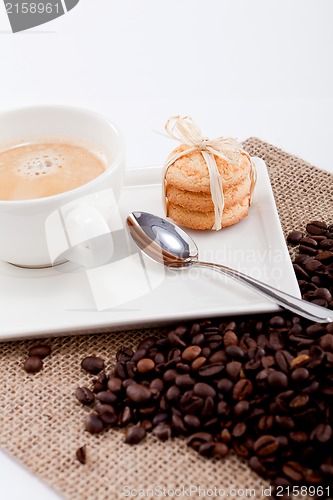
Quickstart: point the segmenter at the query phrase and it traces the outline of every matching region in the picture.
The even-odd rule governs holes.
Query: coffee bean
[[[301,366],[305,365],[309,362],[310,358],[309,355],[305,354],[300,354],[300,355],[294,358],[290,363],[291,368],[301,367]]]
[[[243,359],[245,355],[243,351],[239,346],[234,345],[230,345],[225,348],[225,350],[226,354],[230,357],[234,359],[239,360]]]
[[[306,225],[306,230],[309,234],[316,235],[322,235],[326,233],[327,229],[327,225],[325,222],[321,221],[313,221]]]
[[[138,361],[137,366],[137,371],[142,374],[150,372],[155,369],[155,364],[153,360],[149,358],[142,358]]]
[[[200,356],[193,361],[191,365],[192,370],[196,371],[200,369],[206,362],[207,361],[205,357]]]
[[[309,372],[306,368],[302,367],[301,367],[293,370],[291,374],[291,379],[293,382],[300,383],[306,381],[309,377]]]
[[[192,387],[195,383],[195,379],[193,378],[188,374],[185,374],[181,375],[177,375],[175,381],[176,385],[180,387]]]
[[[97,414],[93,413],[86,416],[84,424],[85,424],[85,430],[92,434],[97,434],[101,432],[103,430],[104,426],[103,422],[100,417]]]
[[[242,368],[242,364],[240,362],[236,361],[232,361],[226,364],[226,371],[232,380],[237,380],[240,374]]]
[[[142,340],[137,347],[137,351],[141,351],[142,350],[147,351],[152,347],[153,347],[158,339],[156,337],[152,336],[148,337],[147,337]],[[132,360],[133,362],[133,357]]]
[[[205,365],[198,371],[200,372],[198,372],[201,377],[213,377],[219,374],[224,368],[224,364],[214,363],[213,364]]]
[[[235,385],[233,391],[233,398],[236,400],[241,400],[246,399],[250,397],[253,391],[253,385],[251,381],[247,379],[240,379]]]
[[[284,474],[290,479],[294,482],[297,483],[301,482],[303,478],[303,470],[301,466],[297,463],[295,462],[287,462],[282,468]]]
[[[333,334],[326,334],[321,337],[319,343],[321,348],[325,351],[333,352]]]
[[[200,445],[207,442],[212,442],[213,440],[213,435],[207,432],[197,432],[195,433],[190,435],[190,436],[187,440],[187,445],[195,449],[199,449]]]
[[[291,363],[293,359],[293,356],[288,351],[284,350],[280,350],[275,353],[275,360],[279,368],[285,373],[289,371]]]
[[[104,368],[104,360],[98,357],[94,356],[88,356],[81,361],[81,365],[82,369],[83,369],[89,373],[95,375],[101,372]]]
[[[217,442],[214,447],[212,455],[216,458],[222,458],[226,457],[229,452],[229,448],[228,447],[225,443]]]
[[[270,326],[275,328],[279,328],[284,326],[285,324],[285,319],[281,316],[273,316],[269,321]]]
[[[232,330],[228,330],[224,333],[223,340],[225,347],[232,346],[237,346],[238,344],[238,338],[236,334]]]
[[[42,370],[43,366],[43,362],[40,357],[36,356],[31,356],[25,361],[24,366],[24,370],[28,373],[33,374],[31,373],[36,373]]]
[[[278,390],[282,390],[287,388],[288,386],[288,377],[282,372],[273,370],[275,371],[270,372],[267,379],[269,385],[273,388]]]
[[[321,443],[326,443],[330,441],[332,437],[332,428],[330,425],[326,424],[318,424],[315,428],[311,434],[311,439],[316,439]]]
[[[142,441],[145,437],[146,435],[146,431],[144,427],[140,425],[136,425],[138,426],[131,427],[128,431],[125,438],[125,443],[132,445],[137,444]]]
[[[172,437],[172,430],[170,426],[170,425],[165,424],[161,423],[162,424],[159,424],[154,428],[152,432],[159,440],[164,441],[168,440],[169,439]]]
[[[300,244],[305,246],[308,247],[317,249],[318,243],[315,239],[308,237],[304,237],[300,240]]]
[[[125,362],[131,359],[134,353],[132,349],[124,346],[125,347],[121,347],[117,352],[116,356],[116,360],[120,362]]]
[[[193,345],[188,347],[183,351],[183,352],[181,356],[184,361],[191,362],[197,358],[198,358],[201,352],[201,348],[197,345]]]
[[[113,377],[109,379],[107,386],[110,391],[114,393],[118,393],[121,391],[122,387],[122,380],[116,377]]]
[[[223,378],[218,382],[217,387],[220,392],[224,394],[229,392],[233,389],[234,385],[232,381],[226,378]]]
[[[86,445],[83,446],[77,449],[76,453],[76,457],[79,462],[84,465],[85,463],[86,465]]]
[[[29,357],[36,356],[41,357],[39,358],[43,359],[51,354],[51,348],[49,345],[45,344],[40,344],[30,348],[28,352],[29,353]]]
[[[298,244],[303,237],[303,233],[300,231],[293,230],[288,234],[287,241],[292,244],[294,245]]]
[[[96,395],[96,399],[102,403],[105,404],[113,405],[114,404],[118,401],[118,397],[113,393],[109,391],[101,391]]]
[[[265,468],[260,461],[257,456],[252,456],[249,461],[249,465],[254,472],[255,472],[259,475],[264,476],[266,472],[266,470]]]
[[[104,424],[108,426],[112,426],[116,424],[118,420],[118,418],[113,407],[107,404],[100,404],[96,405],[96,409],[98,413],[98,415]]]
[[[199,429],[201,425],[200,419],[196,416],[192,414],[188,414],[184,416],[184,421],[186,425],[190,428],[195,429]]]
[[[292,418],[286,415],[281,415],[283,416],[278,415],[275,417],[275,421],[278,425],[278,426],[282,428],[290,431],[294,429],[295,428],[295,424]]]
[[[77,388],[75,392],[76,397],[80,403],[85,405],[89,405],[93,403],[95,399],[94,393],[91,391],[86,387],[81,387],[83,388]]]
[[[183,420],[179,415],[175,414],[173,414],[172,419],[172,423],[173,427],[177,432],[178,434],[183,435],[187,434],[187,429],[184,424]]]
[[[266,457],[276,453],[277,450],[279,446],[279,444],[277,440],[274,436],[268,435],[263,435],[255,441],[253,448],[255,453],[260,457]]]
[[[245,423],[244,422],[240,422],[235,425],[232,432],[232,436],[237,439],[238,438],[242,437],[246,433],[247,427]]]
[[[206,383],[201,382],[197,382],[194,386],[193,390],[194,394],[200,397],[206,398],[209,397],[213,398],[216,396],[216,392],[214,388]]]
[[[239,402],[234,406],[234,414],[237,418],[241,418],[246,417],[244,416],[248,414],[250,407],[249,402],[244,400]]]
[[[142,403],[147,401],[151,399],[152,394],[150,390],[146,387],[142,385],[135,383],[127,387],[126,392],[126,393],[130,400],[136,403]]]

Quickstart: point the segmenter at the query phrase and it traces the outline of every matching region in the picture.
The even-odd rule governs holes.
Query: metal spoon
[[[198,266],[218,271],[249,287],[285,308],[310,320],[321,323],[333,322],[333,312],[323,307],[302,300],[259,281],[238,271],[220,264],[202,262],[198,260],[198,248],[190,236],[170,221],[146,212],[131,212],[127,218],[128,228],[133,239],[139,248],[154,260],[168,268],[181,269],[192,266]]]

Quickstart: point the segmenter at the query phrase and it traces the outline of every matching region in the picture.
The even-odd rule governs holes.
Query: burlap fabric
[[[0,445],[38,476],[55,488],[63,497],[72,500],[109,500],[121,498],[123,488],[135,489],[152,488],[159,486],[170,488],[187,488],[192,485],[208,490],[215,487],[222,488],[228,493],[229,488],[256,489],[256,498],[267,498],[262,493],[262,488],[269,486],[248,468],[246,464],[233,455],[222,461],[204,459],[187,447],[183,440],[175,439],[165,443],[159,442],[151,435],[142,443],[133,447],[123,444],[124,431],[110,431],[98,436],[92,436],[83,431],[83,418],[87,410],[76,401],[73,394],[77,386],[90,383],[91,377],[80,371],[80,360],[91,353],[107,359],[108,369],[112,368],[116,349],[123,345],[135,346],[144,335],[151,334],[151,330],[50,339],[52,356],[45,360],[44,370],[34,376],[25,374],[22,364],[33,341],[25,341],[0,344],[0,377],[1,381],[0,414]],[[301,228],[310,218],[332,220],[333,208],[333,176],[317,169],[299,159],[255,138],[250,138],[244,144],[250,154],[262,157],[267,163],[278,209],[285,234],[293,228]],[[87,465],[80,465],[75,457],[76,448],[87,444]],[[160,329],[153,332],[162,335],[165,330]]]

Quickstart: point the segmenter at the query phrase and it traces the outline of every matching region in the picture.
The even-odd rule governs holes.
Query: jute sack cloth
[[[153,334],[163,335],[166,329],[148,330],[49,339],[53,354],[45,360],[43,371],[35,375],[27,375],[22,368],[28,349],[35,342],[31,341],[8,342],[0,344],[0,445],[40,478],[56,489],[65,498],[71,500],[109,500],[122,498],[122,492],[158,487],[179,488],[200,487],[209,494],[211,488],[222,488],[228,493],[230,488],[255,489],[255,498],[267,498],[261,490],[270,486],[249,469],[247,465],[233,454],[221,461],[203,458],[187,447],[183,439],[174,439],[162,444],[150,434],[144,442],[132,447],[123,443],[125,430],[112,430],[93,437],[83,430],[83,418],[87,411],[75,400],[74,391],[78,386],[90,384],[92,377],[84,374],[80,368],[80,361],[87,355],[99,355],[107,361],[107,371],[113,367],[116,351],[121,345],[135,346],[145,336]],[[274,147],[256,138],[250,138],[244,144],[249,153],[263,158],[267,164],[282,225],[286,234],[293,228],[302,228],[309,219],[322,219],[333,223],[333,176],[317,169],[301,160]],[[75,458],[75,451],[83,444],[87,444],[87,464],[82,466]],[[199,496],[199,491],[191,497]]]

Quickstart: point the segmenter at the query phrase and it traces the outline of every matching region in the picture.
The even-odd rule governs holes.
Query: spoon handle
[[[261,282],[236,270],[227,267],[223,265],[198,261],[193,264],[220,272],[224,275],[230,277],[256,291],[262,295],[275,302],[284,308],[289,310],[312,321],[323,323],[328,323],[333,321],[333,311],[300,299]]]

